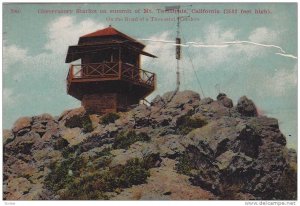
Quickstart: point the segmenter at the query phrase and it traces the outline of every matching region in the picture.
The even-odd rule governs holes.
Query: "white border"
[[[153,204],[160,205],[168,205],[172,204],[172,206],[183,205],[196,206],[203,205],[208,206],[212,205],[237,206],[244,205],[248,202],[253,205],[270,205],[274,202],[277,202],[277,205],[289,202],[296,203],[293,205],[297,205],[300,203],[297,201],[212,201],[214,200],[208,201],[147,201],[3,201],[2,190],[2,186],[0,187],[1,195],[0,193],[1,201],[2,205],[23,205],[21,206],[34,205],[39,206],[42,204],[43,206],[64,205],[70,205],[75,206],[80,205],[100,205],[133,206],[142,204],[148,206],[153,206]],[[174,3],[239,3],[298,3],[297,7],[299,11],[299,0],[295,1],[274,1],[270,0],[258,1],[252,1],[252,0],[243,2],[235,0],[227,1],[222,0],[200,1],[191,1],[177,0],[179,1],[169,0],[162,1],[160,0],[154,0],[150,1],[142,0],[141,1],[137,0],[109,1],[110,0],[102,1],[91,0],[79,1],[70,0],[58,1],[54,1],[46,0],[42,1],[33,0],[29,1],[23,0],[7,0],[5,1],[1,0],[1,9],[0,13],[1,17],[1,29],[0,35],[2,40],[3,15],[3,3]],[[299,41],[299,20],[298,23],[298,49],[300,44]],[[298,173],[298,200],[299,198],[299,171]],[[1,113],[0,127],[2,131],[2,111]],[[2,71],[0,81],[2,92]],[[299,83],[298,85],[298,106],[299,104]],[[2,102],[2,95],[0,96],[1,102],[0,104],[3,111]],[[0,152],[3,156],[3,147],[1,147]],[[299,112],[298,108],[298,129],[299,127]],[[1,158],[1,166],[3,165],[3,158]],[[0,166],[0,171],[2,175],[2,168]],[[0,53],[2,57],[2,48]],[[2,41],[1,42],[1,46],[3,49]],[[299,71],[298,73],[298,81],[299,79]],[[298,144],[298,152],[299,150],[299,142]],[[298,13],[298,21],[299,19],[299,12]],[[1,59],[1,66],[2,64],[2,58]],[[299,136],[299,130],[298,132],[298,138]],[[2,137],[1,139],[1,145],[2,143]],[[2,177],[0,181],[2,183]],[[299,166],[299,160],[298,163]]]

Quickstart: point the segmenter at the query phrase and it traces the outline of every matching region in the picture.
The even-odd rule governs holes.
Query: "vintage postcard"
[[[297,45],[297,3],[3,3],[3,55],[2,59],[3,95],[3,201],[27,200],[263,200],[297,200],[297,74],[298,70]]]

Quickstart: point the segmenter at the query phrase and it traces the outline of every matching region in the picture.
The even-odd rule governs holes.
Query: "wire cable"
[[[195,69],[194,64],[191,57],[189,50],[189,48],[187,48],[187,52],[188,56],[190,62],[194,73],[198,84],[202,93],[203,97],[205,97],[205,95],[199,79]],[[183,33],[183,32],[180,33],[182,33],[182,37],[185,43],[185,39]]]

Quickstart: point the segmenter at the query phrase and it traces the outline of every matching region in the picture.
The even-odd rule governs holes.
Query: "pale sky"
[[[261,112],[268,116],[277,118],[280,123],[280,128],[287,138],[289,147],[296,147],[297,143],[297,59],[291,57],[297,57],[297,3],[270,3],[264,4],[252,3],[210,4],[206,2],[190,5],[180,5],[189,11],[189,15],[195,20],[181,22],[181,30],[182,42],[199,42],[206,45],[223,45],[224,43],[240,41],[254,42],[264,45],[274,45],[269,47],[250,44],[226,44],[229,46],[203,47],[183,47],[181,66],[181,90],[189,89],[198,92],[202,96],[216,98],[219,90],[227,94],[236,104],[239,97],[245,95],[254,101]],[[175,18],[176,14],[159,14],[155,12],[173,4],[164,4],[160,3],[144,4],[130,3],[132,4],[4,4],[3,13],[3,128],[10,128],[17,118],[24,116],[31,116],[43,113],[49,113],[53,115],[59,115],[65,110],[81,106],[80,102],[66,94],[65,80],[68,72],[68,64],[64,63],[68,46],[77,44],[78,38],[83,35],[106,27],[110,24],[122,32],[136,39],[147,39],[169,41],[173,41],[176,35],[176,21],[151,21],[151,17],[166,18]],[[150,100],[157,95],[175,89],[176,83],[176,64],[174,52],[174,45],[162,42],[148,41],[141,40],[146,46],[145,50],[156,55],[159,59],[143,58],[142,69],[157,73],[158,79],[157,90],[147,99]],[[81,14],[76,14],[76,9],[93,9],[98,10],[129,9],[134,12],[130,14]],[[58,9],[73,10],[72,14],[37,14],[42,10],[54,10]],[[223,14],[224,9],[251,10],[252,14]],[[220,10],[220,14],[191,13],[192,9]],[[255,9],[265,9],[272,12],[268,14],[255,14]],[[154,13],[133,13],[139,9],[146,9],[151,9]],[[108,17],[113,19],[117,17],[124,20],[120,21],[107,22]],[[125,21],[125,17],[139,19],[139,21]],[[197,77],[205,94],[201,92]],[[286,53],[282,53],[278,47],[282,48]],[[10,9],[21,11],[18,14]]]

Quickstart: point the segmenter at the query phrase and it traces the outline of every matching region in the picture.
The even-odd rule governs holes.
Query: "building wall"
[[[84,108],[88,111],[90,111],[94,113],[103,114],[109,113],[111,112],[126,111],[128,107],[128,106],[139,103],[139,99],[138,99],[133,95],[135,94],[129,95],[131,94],[110,93],[101,93],[103,94],[98,94],[84,95],[84,96],[81,103]]]
[[[99,114],[103,114],[117,111],[117,94],[115,93],[108,93],[104,94],[100,94],[84,95],[84,96],[81,103],[82,103],[82,106],[88,111],[94,112]]]

